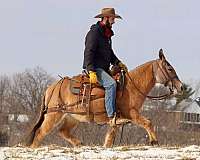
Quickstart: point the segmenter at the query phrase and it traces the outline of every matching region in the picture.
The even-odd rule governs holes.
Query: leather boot
[[[117,126],[115,125],[120,125],[126,123],[131,122],[131,120],[123,118],[117,117],[117,116],[115,113],[113,117],[109,117],[109,121],[108,124],[112,127]]]

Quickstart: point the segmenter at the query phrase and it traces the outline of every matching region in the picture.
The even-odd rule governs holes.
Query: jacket
[[[119,60],[114,53],[112,49],[112,45],[111,38],[107,38],[104,34],[104,30],[103,29],[100,25],[98,21],[97,24],[92,25],[89,32],[87,34],[85,40],[84,60],[83,65],[83,69],[85,69],[88,71],[95,71],[95,68],[101,68],[108,72],[110,65],[110,64],[114,65],[119,63],[120,61]]]

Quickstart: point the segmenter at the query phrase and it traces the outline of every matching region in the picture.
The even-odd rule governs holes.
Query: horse
[[[147,131],[149,139],[149,143],[153,145],[158,144],[157,136],[153,128],[154,128],[150,120],[149,120],[140,114],[140,110],[145,100],[148,96],[148,94],[155,85],[157,83],[163,84],[171,90],[175,94],[181,94],[183,90],[183,83],[179,79],[174,69],[166,59],[161,48],[159,51],[159,58],[145,63],[139,66],[125,74],[125,85],[123,91],[123,96],[117,91],[116,105],[122,117],[127,119],[131,122],[142,127]],[[53,130],[57,126],[60,124],[58,131],[58,134],[68,142],[74,146],[81,146],[81,141],[69,132],[80,123],[83,122],[90,122],[90,120],[86,114],[76,114],[77,107],[72,107],[75,112],[69,113],[62,112],[56,111],[48,113],[48,110],[54,108],[60,104],[72,104],[77,101],[77,96],[71,93],[69,88],[70,84],[70,78],[63,78],[62,81],[57,81],[48,87],[43,96],[42,101],[40,115],[36,123],[33,127],[30,133],[26,139],[25,145],[34,148],[38,147],[45,136]],[[105,101],[104,97],[100,97],[91,101],[90,108],[90,114],[93,118],[93,122],[100,124],[105,124],[109,122],[105,109]],[[112,147],[119,126],[110,126],[106,134],[104,142],[104,147]],[[91,93],[95,92],[95,94],[104,94],[104,90],[97,88],[93,88]]]

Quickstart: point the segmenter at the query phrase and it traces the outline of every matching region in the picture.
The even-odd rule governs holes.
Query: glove
[[[96,72],[93,71],[89,71],[90,83],[97,83],[97,77]]]
[[[128,70],[128,69],[126,65],[121,62],[119,62],[118,65],[121,69],[123,69],[127,74]]]

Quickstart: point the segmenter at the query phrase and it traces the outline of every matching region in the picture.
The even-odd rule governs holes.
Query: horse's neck
[[[131,80],[128,78],[129,83],[127,84],[131,85],[137,90],[139,89],[138,93],[139,92],[141,92],[146,95],[147,95],[154,86],[155,84],[155,79],[153,73],[154,75],[153,70],[153,63],[156,61],[152,61],[148,62],[140,66],[139,66],[133,70],[129,72],[129,74],[132,80]]]

